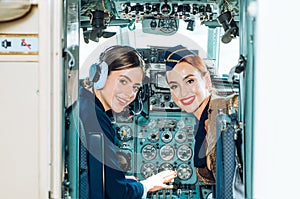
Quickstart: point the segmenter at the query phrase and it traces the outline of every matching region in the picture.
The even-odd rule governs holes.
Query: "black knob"
[[[156,104],[156,100],[151,100],[151,104],[154,105]]]
[[[170,100],[170,96],[169,95],[165,95],[164,98],[167,102],[168,101]]]

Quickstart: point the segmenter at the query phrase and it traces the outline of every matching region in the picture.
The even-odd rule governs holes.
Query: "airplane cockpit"
[[[245,152],[246,143],[250,135],[246,135],[243,126],[244,116],[245,74],[247,59],[245,52],[249,47],[240,36],[242,29],[247,24],[240,12],[242,2],[233,0],[217,1],[212,0],[198,1],[183,1],[179,0],[167,1],[109,1],[81,0],[78,5],[76,1],[69,1],[66,9],[67,27],[67,46],[65,50],[67,69],[66,88],[68,92],[66,102],[66,115],[67,123],[65,135],[66,150],[65,155],[65,170],[63,191],[66,198],[89,198],[85,185],[89,180],[82,182],[81,153],[82,146],[78,116],[78,87],[88,75],[89,67],[96,62],[101,52],[106,48],[113,45],[128,45],[136,48],[146,64],[145,72],[146,76],[142,88],[137,97],[123,112],[112,115],[116,132],[115,142],[119,149],[118,154],[121,167],[126,174],[136,176],[140,181],[166,169],[176,170],[177,176],[173,183],[173,190],[164,190],[148,193],[147,198],[159,199],[226,198],[245,198],[250,189],[251,173],[247,173],[252,165],[247,165],[250,155]],[[229,106],[228,116],[230,120],[223,128],[234,132],[230,144],[234,146],[230,153],[235,154],[233,162],[238,171],[239,180],[234,181],[229,173],[219,174],[217,185],[206,184],[198,180],[193,160],[195,143],[194,136],[196,120],[193,115],[182,110],[174,103],[166,80],[165,55],[166,49],[179,44],[185,46],[202,58],[209,71],[213,84],[219,95],[225,97],[235,94],[239,102],[235,108]],[[239,186],[239,190],[230,189],[231,195],[225,197],[221,191],[230,180],[232,185]],[[70,65],[76,61],[76,66]],[[230,143],[223,143],[224,147]]]
[[[91,68],[99,62],[111,46],[129,46],[135,49],[143,64],[143,81],[139,86],[134,100],[120,112],[110,112],[111,127],[115,133],[113,140],[118,159],[118,165],[126,176],[132,176],[140,181],[167,170],[176,171],[176,178],[167,184],[174,188],[148,192],[143,199],[232,199],[253,198],[253,160],[253,113],[253,79],[255,14],[251,13],[250,5],[252,1],[223,0],[65,0],[61,2],[32,0],[24,1],[18,9],[27,11],[13,19],[7,18],[1,20],[3,11],[14,7],[5,1],[0,1],[0,5],[8,6],[0,9],[0,55],[4,55],[0,61],[7,66],[16,62],[17,68],[23,73],[8,72],[19,78],[24,74],[30,82],[18,83],[19,90],[31,89],[28,95],[23,94],[24,98],[28,97],[28,106],[17,109],[33,107],[37,108],[26,111],[33,115],[34,122],[26,122],[34,127],[30,129],[33,145],[18,144],[23,148],[27,148],[33,156],[28,174],[34,173],[34,182],[39,191],[32,194],[37,198],[46,192],[47,197],[53,199],[105,199],[107,189],[105,164],[106,140],[102,133],[88,131],[80,117],[80,91],[93,72]],[[188,54],[200,57],[209,75],[213,89],[226,104],[211,114],[212,108],[205,109],[209,117],[214,114],[216,122],[212,127],[216,133],[214,140],[216,163],[213,174],[209,169],[208,174],[215,177],[215,183],[207,183],[199,180],[195,159],[200,148],[196,146],[195,136],[198,130],[200,118],[196,118],[194,114],[181,108],[172,94],[167,77],[166,55],[169,49],[178,45],[188,49]],[[91,165],[90,146],[96,147],[94,157],[102,163],[95,173],[89,173]],[[98,198],[91,197],[91,189],[97,187],[101,193]],[[26,33],[20,33],[18,29],[26,28]],[[26,115],[22,116],[25,120],[31,118]],[[33,66],[25,71],[24,66]],[[122,98],[120,104],[126,104]]]

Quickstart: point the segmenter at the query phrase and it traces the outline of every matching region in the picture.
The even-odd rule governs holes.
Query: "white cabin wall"
[[[0,142],[0,198],[18,199],[23,198],[34,199],[61,198],[61,186],[63,169],[62,156],[62,137],[63,119],[62,108],[63,101],[62,48],[63,44],[62,31],[62,12],[63,2],[59,1],[45,0],[30,1],[33,3],[32,8],[28,14],[19,19],[6,22],[0,22],[0,34],[26,35],[37,34],[38,38],[39,49],[37,55],[17,55],[10,53],[0,55],[0,91],[1,95],[0,100],[0,133],[1,137]]]
[[[300,107],[299,82],[300,66],[298,62],[300,41],[299,32],[299,15],[300,3],[292,0],[282,1],[263,0],[257,1],[258,5],[257,21],[255,65],[255,83],[254,138],[254,181],[253,198],[258,199],[296,198],[299,196],[300,162],[300,158],[299,154],[300,148],[300,121]]]
[[[0,75],[1,73],[0,84],[1,96],[0,101],[1,119],[0,132],[1,136],[0,143],[0,185],[1,189],[0,194],[0,198],[9,198],[13,199],[22,198],[27,198],[38,199],[39,197],[39,115],[39,74],[38,55],[15,55],[9,54],[0,56]],[[38,34],[38,10],[35,5],[29,14],[18,20],[0,23],[0,34]]]

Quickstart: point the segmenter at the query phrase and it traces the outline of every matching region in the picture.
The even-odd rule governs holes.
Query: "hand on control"
[[[177,175],[175,171],[167,170],[165,171],[163,171],[144,180],[142,181],[143,183],[147,188],[149,192],[152,192],[157,191],[163,189],[172,189],[173,187],[173,185],[168,185],[165,183],[173,182],[174,179]]]

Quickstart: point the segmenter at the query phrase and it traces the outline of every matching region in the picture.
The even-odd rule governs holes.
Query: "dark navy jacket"
[[[124,173],[120,167],[118,160],[117,153],[118,149],[114,143],[115,131],[111,122],[109,115],[104,111],[104,107],[94,94],[84,88],[81,87],[79,91],[79,110],[80,110],[79,114],[86,134],[89,132],[103,132],[105,144],[105,192],[105,199],[135,199],[142,198],[144,190],[143,186],[141,183],[134,180],[127,180]],[[102,195],[102,177],[101,172],[102,162],[96,158],[93,154],[99,152],[88,147],[87,159],[88,157],[88,172],[90,188],[89,186],[89,199],[104,199]]]
[[[207,144],[205,138],[207,133],[205,129],[205,124],[204,126],[205,120],[209,119],[208,118],[208,112],[209,102],[203,111],[203,112],[200,118],[201,119],[197,121],[195,128],[196,131],[195,135],[194,158],[194,166],[197,167],[205,167],[206,165],[206,146]],[[201,148],[202,145],[204,145],[205,146]]]
[[[201,119],[196,122],[195,130],[196,130],[195,138],[194,155],[194,166],[197,168],[202,168],[197,171],[197,172],[199,180],[205,183],[209,184],[213,184],[215,183],[215,179],[214,174],[212,170],[208,169],[206,161],[207,157],[206,152],[208,146],[206,138],[207,132],[205,128],[205,122],[208,118],[208,115],[210,111],[211,113],[211,109],[209,109],[210,103],[210,101],[206,106],[200,118]]]

